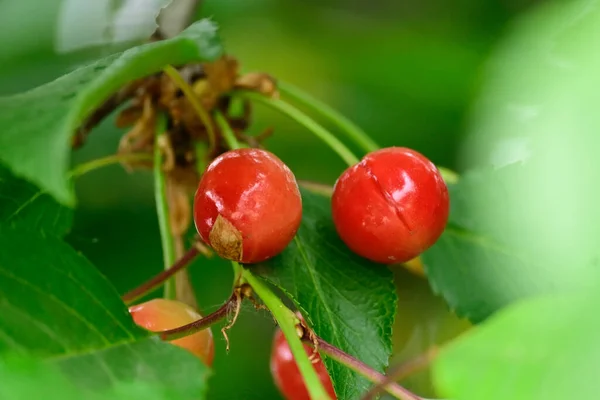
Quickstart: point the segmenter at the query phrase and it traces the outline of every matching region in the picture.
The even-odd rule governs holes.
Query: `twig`
[[[383,382],[386,378],[384,375],[376,371],[363,362],[346,353],[317,336],[318,347],[320,351],[363,376],[372,382],[377,383]],[[399,385],[395,383],[388,383],[384,388],[387,392],[396,398],[402,400],[422,400],[422,398]],[[307,336],[303,337],[303,341],[313,345],[313,340]]]
[[[209,327],[210,326],[223,319],[229,314],[232,309],[238,309],[243,297],[240,294],[239,288],[236,288],[226,303],[225,303],[214,312],[198,320],[180,327],[159,332],[159,337],[163,340],[172,341],[193,334]]]
[[[362,400],[370,400],[375,398],[377,394],[384,390],[384,387],[390,383],[399,381],[412,374],[427,367],[432,360],[438,355],[438,348],[434,345],[424,353],[413,359],[405,363],[402,363],[389,370],[384,380],[374,385],[362,398]]]
[[[193,246],[178,260],[169,268],[163,271],[141,285],[122,296],[122,300],[127,304],[131,303],[158,287],[177,272],[186,267],[199,253],[197,247]]]

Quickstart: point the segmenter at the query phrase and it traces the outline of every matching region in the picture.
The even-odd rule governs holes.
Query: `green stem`
[[[438,170],[439,170],[442,177],[446,183],[453,184],[457,183],[459,179],[459,174],[447,168],[438,166]]]
[[[176,69],[170,65],[167,65],[163,70],[166,75],[176,84],[183,93],[202,122],[206,126],[209,142],[209,153],[212,153],[216,147],[216,134],[209,113],[205,110],[197,96],[195,95],[191,86],[187,83]]]
[[[302,375],[309,393],[312,400],[321,400],[330,399],[321,382],[305,350],[296,330],[296,326],[298,319],[294,313],[284,305],[282,301],[258,278],[255,277],[248,269],[242,268],[242,276],[260,298],[275,318],[289,345],[292,353]]]
[[[294,100],[321,115],[326,119],[340,128],[343,133],[367,153],[377,150],[379,147],[360,127],[343,115],[325,103],[313,97],[299,88],[285,82],[278,81],[278,88],[281,94]]]
[[[215,120],[228,147],[232,150],[238,149],[243,147],[237,140],[233,131],[228,122],[221,112],[215,110],[214,116]]]
[[[207,166],[207,161],[208,147],[206,143],[202,141],[196,141],[194,144],[196,159],[196,169],[200,177],[203,174]]]
[[[166,183],[165,174],[162,168],[163,164],[162,152],[159,143],[160,137],[166,134],[166,118],[162,115],[158,116],[156,128],[156,136],[154,150],[154,172],[155,194],[156,207],[162,247],[164,268],[168,269],[171,265],[175,263],[176,255],[173,237],[170,227],[169,218],[169,209],[166,190]],[[174,277],[171,277],[165,282],[164,295],[165,299],[175,299],[176,293],[176,282]]]
[[[293,119],[311,131],[331,148],[350,166],[359,162],[358,158],[338,139],[330,132],[311,118],[293,106],[279,99],[269,98],[256,92],[246,91],[235,92],[246,98],[266,105],[279,111]]]
[[[76,166],[69,172],[68,176],[75,178],[102,167],[124,162],[147,161],[153,161],[153,155],[148,153],[130,153],[128,154],[115,154],[93,160]]]
[[[313,97],[299,88],[285,82],[279,81],[278,88],[281,94],[288,97],[302,105],[319,114],[330,122],[337,126],[343,133],[367,153],[375,151],[380,148],[360,127],[343,115],[325,103]],[[458,182],[459,176],[456,172],[449,169],[437,166],[445,181],[452,184]]]

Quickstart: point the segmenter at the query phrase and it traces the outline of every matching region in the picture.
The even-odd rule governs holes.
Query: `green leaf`
[[[326,341],[354,356],[382,373],[387,366],[391,351],[391,336],[397,301],[392,274],[385,266],[372,263],[352,253],[339,238],[331,221],[330,198],[302,189],[303,207],[303,220],[296,237],[283,253],[257,268],[257,273],[284,291],[302,311],[310,326]],[[369,382],[333,360],[324,358],[339,399],[356,399],[370,387]]]
[[[174,359],[171,351],[173,346],[164,345],[156,346],[160,343],[152,343],[147,339],[134,349],[144,354],[144,359],[137,357],[130,363],[114,362],[103,355],[95,360],[89,360],[93,368],[82,368],[77,359],[68,359],[73,362],[72,369],[78,372],[70,371],[65,366],[47,362],[30,357],[8,353],[0,357],[0,378],[3,383],[0,387],[0,399],[32,399],[43,398],[47,400],[76,400],[83,399],[98,400],[103,399],[144,400],[199,399],[203,391],[198,389],[198,376],[193,376],[194,368],[188,373],[183,363],[176,368],[163,364],[167,361],[179,362],[183,360]],[[113,381],[111,385],[105,385],[102,373],[118,370],[119,380],[115,380],[116,373],[109,379]],[[185,389],[192,395],[181,395],[179,385],[189,386]],[[171,385],[162,384],[166,376],[173,381]],[[165,366],[157,368],[147,362],[151,361]],[[97,376],[101,377],[98,382],[94,382]],[[183,350],[175,349],[177,353]],[[181,379],[187,377],[187,382]],[[181,378],[180,374],[187,375]]]
[[[34,54],[43,54],[48,59],[47,53],[69,54],[75,51],[88,50],[85,54],[79,54],[78,60],[82,62],[89,53],[96,54],[121,51],[131,47],[132,43],[139,44],[151,36],[157,27],[156,18],[159,10],[172,2],[168,0],[155,0],[140,2],[125,0],[101,0],[91,3],[86,0],[48,0],[41,3],[30,1],[3,3],[0,15],[0,24],[4,27],[3,34],[0,38],[0,47],[6,50],[0,56],[3,67],[9,66]]]
[[[58,366],[79,389],[95,393],[102,393],[118,389],[130,382],[150,383],[165,394],[164,398],[199,398],[204,391],[209,371],[198,359],[186,351],[170,344],[160,342],[134,323],[117,292],[92,264],[62,241],[51,236],[46,237],[27,230],[0,226],[0,241],[4,249],[0,253],[0,353],[8,352],[38,357]]]
[[[12,353],[4,354],[0,358],[0,379],[3,383],[0,386],[0,398],[20,400],[42,398],[49,400],[77,400],[81,395],[66,377],[62,375],[57,368],[30,357],[18,356]]]
[[[61,237],[68,233],[73,219],[73,210],[59,204],[50,196],[29,182],[16,178],[5,168],[0,165],[0,224],[23,227],[31,230]]]
[[[193,355],[185,350],[171,344],[159,341],[155,336],[130,343],[116,344],[100,351],[52,360],[80,390],[91,393],[119,393],[124,400],[130,396],[144,400],[149,395],[157,396],[150,398],[171,399],[184,399],[197,400],[205,397],[207,390],[206,381],[210,374],[209,369]]]
[[[90,113],[123,85],[133,80],[158,72],[167,64],[181,64],[196,61],[210,61],[218,57],[222,51],[217,35],[217,26],[208,20],[203,20],[191,26],[175,38],[143,45],[103,59],[86,66],[45,85],[24,93],[0,99],[0,126],[4,127],[0,135],[0,159],[18,176],[28,179],[53,196],[63,204],[72,205],[76,202],[67,178],[70,152],[70,140],[75,130]]]
[[[600,344],[597,333],[600,329],[600,315],[597,310],[600,299],[597,291],[593,294],[571,294],[551,297],[547,296],[521,301],[503,310],[443,349],[433,365],[434,383],[442,395],[457,400],[560,400],[570,398],[593,399],[600,393],[600,381],[596,378],[600,361]]]
[[[598,268],[587,259],[589,253],[571,251],[581,247],[581,243],[573,243],[567,238],[563,238],[563,243],[571,249],[568,259],[550,258],[551,250],[542,248],[535,240],[538,229],[531,229],[523,223],[531,223],[532,214],[523,206],[524,197],[506,195],[514,185],[528,176],[525,164],[514,164],[498,169],[479,169],[466,172],[457,184],[450,186],[451,212],[448,226],[438,241],[421,256],[432,289],[443,297],[451,308],[460,316],[465,316],[474,322],[480,322],[496,311],[518,300],[535,295],[553,293],[584,287],[598,278]]]

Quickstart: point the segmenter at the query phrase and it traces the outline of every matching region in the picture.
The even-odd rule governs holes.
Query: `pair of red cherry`
[[[419,255],[439,238],[446,224],[449,210],[449,200],[447,188],[437,167],[421,154],[408,148],[392,147],[370,153],[357,164],[347,169],[336,182],[332,198],[332,215],[338,234],[348,247],[356,253],[375,262],[386,264],[405,262]],[[261,149],[238,149],[222,154],[211,163],[201,179],[194,201],[194,218],[197,229],[203,240],[224,258],[249,264],[261,262],[282,252],[295,235],[300,225],[302,214],[302,201],[295,177],[289,168],[274,154]]]
[[[370,153],[357,164],[347,169],[336,182],[331,200],[333,221],[341,240],[356,254],[381,264],[391,264],[409,261],[434,244],[444,230],[449,215],[449,197],[447,188],[437,167],[421,154],[408,148],[392,147]],[[268,151],[257,149],[237,149],[222,154],[211,163],[203,175],[194,199],[194,218],[197,229],[202,239],[224,258],[248,264],[262,262],[282,252],[296,234],[302,218],[302,200],[294,174],[278,157]],[[201,317],[182,303],[158,299],[130,308],[135,323],[154,332],[187,324]],[[288,399],[308,399],[308,393],[285,338],[279,330],[275,337],[271,361],[271,368],[276,385]],[[189,350],[211,365],[214,351],[212,332],[208,329],[172,342]],[[314,367],[331,396],[335,398],[331,381],[322,361],[318,359]],[[313,351],[305,344],[306,352]]]

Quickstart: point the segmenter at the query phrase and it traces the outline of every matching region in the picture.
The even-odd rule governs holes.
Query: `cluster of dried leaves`
[[[184,253],[183,235],[190,229],[192,218],[191,199],[197,187],[202,170],[213,159],[228,149],[220,129],[211,116],[216,109],[224,116],[238,140],[252,147],[262,147],[261,142],[271,134],[271,130],[252,136],[246,133],[251,121],[251,106],[249,102],[231,94],[237,90],[253,90],[272,97],[278,97],[276,82],[267,74],[254,72],[240,75],[238,61],[233,57],[226,55],[213,62],[180,66],[177,70],[209,117],[206,121],[201,118],[181,89],[166,73],[162,72],[129,83],[112,96],[85,121],[75,134],[73,145],[76,148],[84,144],[86,137],[95,126],[119,107],[126,105],[118,114],[116,120],[117,127],[129,130],[121,138],[118,148],[118,154],[146,153],[153,154],[158,145],[163,156],[163,170],[165,174],[171,231],[175,239],[177,257]],[[184,291],[176,297],[195,307],[195,300],[190,296],[191,290],[185,282],[176,286]],[[150,160],[122,163],[128,170],[154,167]],[[166,116],[166,130],[163,135],[157,135],[156,128],[158,115]]]

